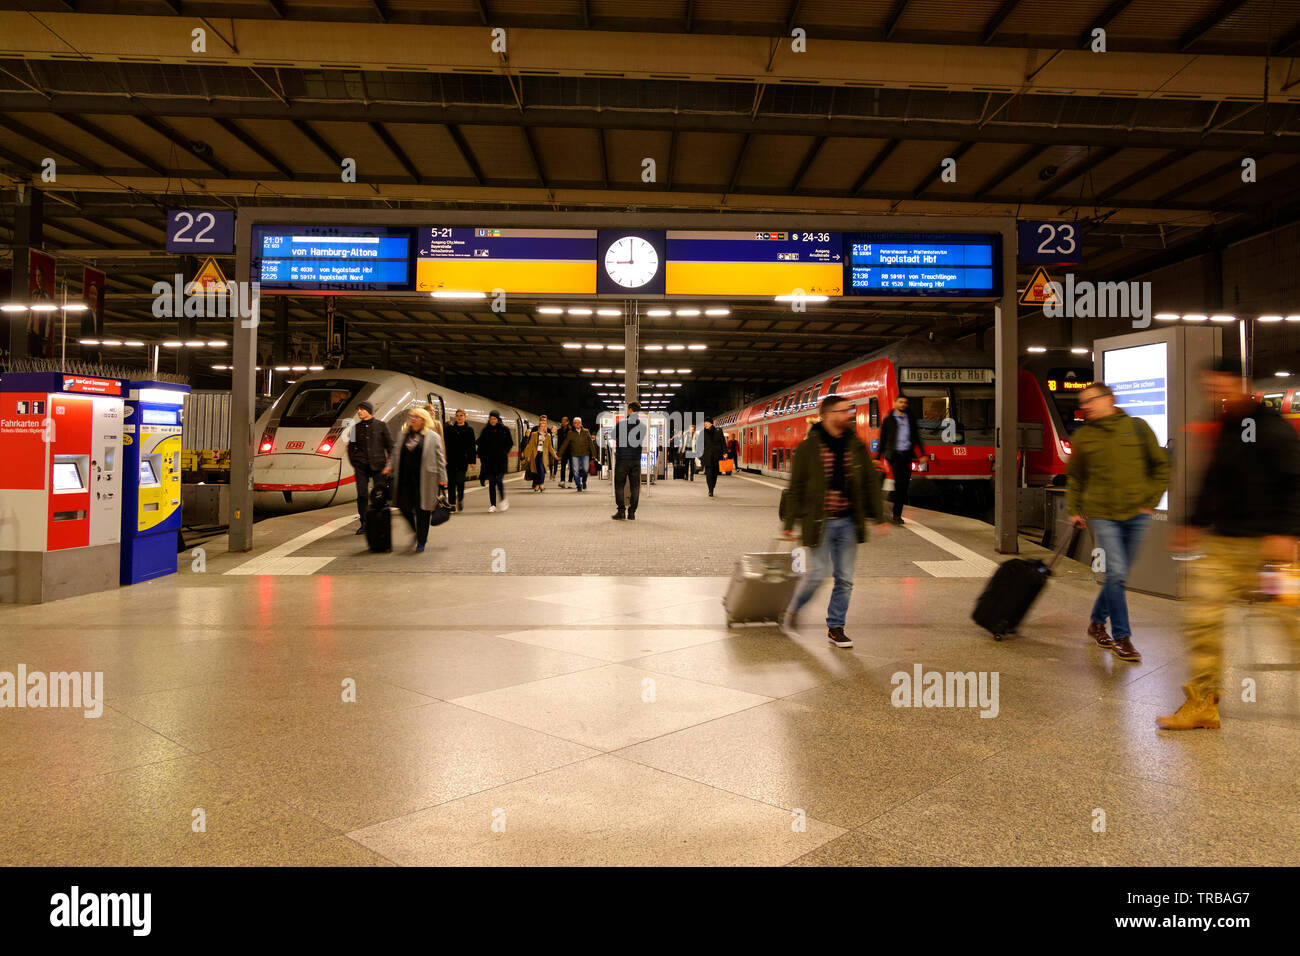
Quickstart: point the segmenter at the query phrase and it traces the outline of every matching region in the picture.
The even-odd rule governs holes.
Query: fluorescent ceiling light
[[[703,344],[692,344],[688,346],[689,350],[696,351],[701,351],[707,349],[707,345]]]
[[[186,348],[201,348],[205,346],[205,342],[202,340],[189,340],[183,343]]]
[[[691,374],[692,369],[684,369],[680,368],[675,371],[679,375],[687,375]]]
[[[0,306],[0,311],[7,312],[22,312],[27,310],[27,306],[22,304],[10,303]]]
[[[607,309],[600,309],[596,310],[597,314],[603,316],[619,316],[623,315],[622,310],[605,308]]]
[[[211,368],[218,371],[224,371],[228,369],[228,366],[222,365],[212,365]]]
[[[275,366],[273,371],[280,372],[288,372],[291,370],[290,366],[284,365],[282,366]]]
[[[224,348],[229,344],[224,340],[211,340],[207,342],[207,346],[211,348]]]
[[[568,308],[567,310],[568,314],[573,315],[588,316],[592,314],[593,310],[589,308]]]
[[[710,308],[705,310],[705,315],[712,316],[730,315],[731,310],[726,308]]]
[[[291,366],[291,371],[296,372],[300,372],[307,371],[307,367],[301,365]]]
[[[558,307],[542,307],[537,310],[539,314],[554,315],[563,314],[565,309]]]
[[[309,371],[323,371],[325,366],[318,365],[309,366]]]
[[[91,346],[95,346],[99,345],[99,340],[91,338],[84,338],[78,340],[79,344]]]
[[[685,350],[686,346],[681,344],[671,344],[666,346],[666,349],[670,351],[678,351]]]
[[[30,306],[31,311],[36,312],[43,312],[56,311],[58,307],[52,304],[34,304]]]
[[[676,315],[680,317],[691,317],[700,315],[700,309],[680,308],[676,310]]]
[[[145,345],[144,341],[132,340],[127,340],[123,342],[125,346],[134,347],[141,347]]]
[[[1047,351],[1046,347],[1038,346],[1031,346],[1027,348],[1027,352],[1032,353],[1043,353]]]
[[[1292,374],[1288,371],[1278,371],[1274,373],[1276,377],[1288,377]]]
[[[1300,314],[1295,314],[1291,315],[1288,315],[1284,318],[1286,322],[1300,322]]]
[[[594,343],[586,343],[583,347],[589,350],[601,350],[605,348],[604,344]]]
[[[563,343],[563,349],[581,349],[582,347],[581,343]]]
[[[590,374],[594,373],[598,370],[594,368],[583,368],[579,370],[585,374]],[[605,369],[600,371],[606,371]]]
[[[70,303],[62,306],[62,310],[70,312],[76,312],[87,311],[89,307],[84,303]]]
[[[621,344],[616,344],[607,346],[608,350],[625,350],[625,345]]]
[[[781,302],[823,302],[828,301],[828,296],[822,295],[798,295],[788,294],[774,296],[774,301]]]
[[[1227,323],[1236,321],[1236,317],[1231,315],[1223,314],[1217,314],[1212,316],[1211,317],[1211,321],[1223,323]]]
[[[1258,317],[1258,321],[1270,323],[1279,322],[1283,322],[1283,316],[1279,315],[1262,315]]]
[[[651,309],[646,312],[646,316],[659,317],[668,316],[672,314],[670,309],[660,308]]]
[[[663,351],[663,346],[658,344],[653,344],[642,347],[647,351]]]
[[[487,293],[483,291],[473,291],[439,290],[431,293],[432,298],[445,299],[487,299]]]
[[[1177,321],[1181,316],[1177,313],[1167,313],[1164,312],[1158,313],[1153,317],[1158,321]]]
[[[1186,314],[1182,317],[1184,321],[1191,322],[1207,322],[1208,316],[1204,314]]]
[[[1088,354],[1090,351],[1090,349],[1086,347],[1072,347],[1070,351],[1074,354]]]
[[[601,374],[612,374],[613,370],[610,368],[602,368],[592,371],[597,371]]]
[[[122,345],[121,340],[102,340],[100,344],[103,346],[112,347],[117,347]]]

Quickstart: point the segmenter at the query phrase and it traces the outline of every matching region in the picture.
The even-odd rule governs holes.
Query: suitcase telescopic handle
[[[1048,569],[1052,570],[1063,555],[1072,549],[1082,530],[1072,526],[1070,535],[1063,537],[1061,542],[1057,547],[1047,565]]]

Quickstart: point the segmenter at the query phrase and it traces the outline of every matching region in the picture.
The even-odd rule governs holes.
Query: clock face
[[[653,245],[645,239],[635,236],[625,236],[611,243],[606,252],[604,266],[609,278],[620,286],[630,289],[640,288],[650,282],[659,271],[659,257]]]

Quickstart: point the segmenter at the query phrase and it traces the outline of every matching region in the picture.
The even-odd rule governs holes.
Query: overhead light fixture
[[[622,316],[623,314],[622,310],[606,308],[605,309],[596,309],[597,314],[603,316]]]
[[[606,347],[602,344],[598,343],[586,343],[583,347],[588,350],[602,350]]]
[[[1086,347],[1072,347],[1070,351],[1074,354],[1086,354],[1090,353],[1090,349]]]
[[[666,346],[666,349],[670,351],[678,351],[685,350],[686,346],[681,344],[671,344]]]
[[[1211,315],[1210,320],[1214,322],[1227,323],[1236,321],[1236,317],[1232,315],[1224,314]]]
[[[701,351],[707,349],[707,345],[703,344],[692,344],[688,346],[688,350],[695,351]]]
[[[598,370],[594,368],[583,368],[579,370],[585,374],[590,374],[594,373]],[[605,371],[604,369],[600,371]]]
[[[173,340],[167,340],[162,343],[163,347],[172,348],[179,348],[184,347],[185,343],[181,341]]]
[[[1154,317],[1156,321],[1178,321],[1181,316],[1177,313],[1173,313],[1164,312],[1160,313],[1157,313]]]
[[[563,343],[563,349],[582,349],[582,343]]]
[[[223,348],[227,346],[228,342],[224,340],[211,340],[206,343],[209,348]]]
[[[676,315],[680,317],[692,317],[700,315],[701,310],[689,308],[680,308],[676,310]]]
[[[189,340],[183,343],[186,348],[203,348],[206,343],[202,340]]]
[[[1204,314],[1184,314],[1182,317],[1183,321],[1190,322],[1204,322],[1208,320],[1208,316]]]
[[[564,309],[559,307],[541,307],[537,310],[539,314],[554,315],[564,314]]]
[[[302,372],[307,371],[307,367],[302,365],[291,366],[291,371],[296,372]]]
[[[785,294],[775,296],[773,301],[782,302],[827,302],[829,297],[824,295],[801,295]]]
[[[1284,371],[1278,371],[1274,373],[1276,377],[1290,377],[1291,373],[1288,371],[1282,370]]]
[[[610,350],[625,350],[625,344],[614,344],[606,347]]]
[[[662,317],[671,315],[672,313],[671,309],[661,308],[647,310],[646,315],[652,317]]]
[[[658,374],[658,369],[651,369],[647,368],[642,370],[643,374],[649,375]]]
[[[79,344],[83,345],[92,346],[96,346],[100,344],[98,339],[88,338],[78,339]]]
[[[675,388],[682,386],[680,382],[671,382],[673,383],[668,383],[668,387]]]
[[[730,314],[731,310],[727,308],[710,308],[705,310],[704,314],[708,316],[722,316]]]
[[[1047,351],[1046,347],[1038,346],[1031,346],[1027,348],[1027,352],[1032,353],[1043,353]]]
[[[625,369],[621,368],[615,370],[615,374],[625,374]]]
[[[56,305],[47,303],[43,303],[39,304],[34,304],[30,306],[31,311],[36,312],[45,312],[56,311],[58,307]]]
[[[126,340],[123,344],[129,347],[141,347],[145,345],[144,341],[134,340]]]
[[[663,346],[658,344],[653,344],[642,347],[647,351],[663,351]]]
[[[61,307],[64,311],[71,312],[76,312],[87,311],[89,307],[84,303],[68,303]]]
[[[280,372],[287,372],[291,371],[291,367],[287,365],[283,365],[279,366],[275,366],[273,371]]]
[[[597,370],[600,374],[613,374],[613,368],[601,368]]]
[[[589,308],[568,308],[567,313],[571,315],[588,316],[592,314],[593,310]]]
[[[117,347],[122,345],[122,342],[119,340],[102,340],[100,344],[107,347]]]
[[[7,303],[0,307],[0,311],[10,313],[27,311],[27,306],[23,304],[13,303]]]
[[[229,369],[229,367],[225,365],[212,365],[211,369],[219,371],[224,371]]]
[[[320,365],[309,366],[309,371],[315,372],[324,370],[324,366]]]
[[[691,374],[692,370],[688,368],[684,369],[679,368],[675,371],[679,375],[687,375]]]
[[[430,293],[432,298],[443,299],[487,299],[487,293],[483,291],[458,290],[438,290]]]
[[[1258,317],[1258,321],[1264,323],[1268,323],[1283,322],[1283,315],[1262,315]]]
[[[1291,315],[1287,315],[1285,318],[1285,322],[1300,322],[1300,314],[1295,314]]]

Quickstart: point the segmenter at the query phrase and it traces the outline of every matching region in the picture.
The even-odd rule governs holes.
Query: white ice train
[[[356,500],[355,476],[347,459],[346,446],[359,403],[368,400],[396,438],[412,405],[431,406],[434,420],[452,424],[456,409],[464,409],[476,436],[486,424],[489,411],[496,410],[514,438],[507,471],[519,470],[519,439],[539,420],[537,415],[476,395],[461,393],[405,374],[375,369],[339,369],[301,375],[259,418],[254,429],[255,442],[253,466],[255,508],[264,513],[300,512]]]

